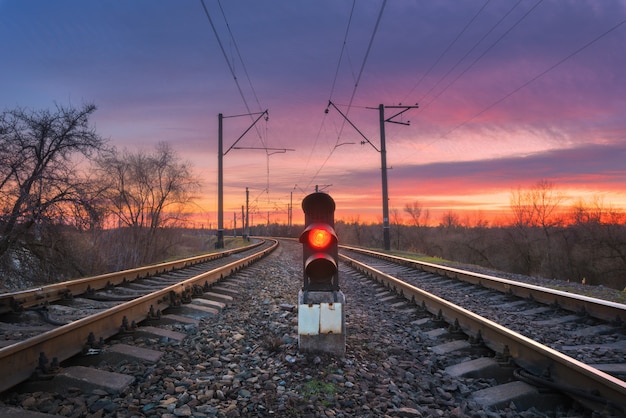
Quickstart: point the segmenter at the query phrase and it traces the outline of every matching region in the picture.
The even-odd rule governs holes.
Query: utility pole
[[[290,201],[288,215],[288,225],[291,229],[292,225],[293,207],[293,193],[291,190],[290,195]]]
[[[384,250],[390,250],[390,236],[389,213],[388,183],[387,178],[386,142],[385,129],[384,104],[379,104],[380,128],[380,146],[381,164],[382,186],[383,223],[383,240]]]
[[[223,184],[223,158],[247,133],[265,114],[267,121],[268,110],[262,111],[264,112],[230,116],[223,116],[222,112],[218,116],[218,218],[217,237],[216,248],[220,249],[224,248],[224,229]],[[223,119],[244,116],[250,116],[253,115],[260,115],[243,133],[226,152],[223,152]]]
[[[387,106],[380,104],[378,108],[379,112],[380,125],[381,157],[382,183],[383,217],[383,235],[384,249],[388,251],[390,250],[390,237],[389,214],[389,204],[387,178],[386,146],[385,133],[385,122],[399,124],[409,126],[410,122],[397,121],[393,119],[401,115],[407,111],[414,108],[418,108],[417,104],[413,106],[405,106],[401,105],[395,106]],[[394,109],[401,109],[401,110],[388,118],[385,118],[385,108]]]
[[[246,189],[246,208],[245,227],[245,240],[249,240],[250,231],[249,230],[249,191],[247,186]]]
[[[223,115],[221,112],[218,116],[218,220],[216,248],[220,249],[224,248],[223,201],[223,125]]]
[[[350,125],[363,137],[365,141],[361,141],[361,144],[369,143],[381,156],[382,195],[383,217],[383,242],[384,250],[389,251],[390,249],[389,203],[387,173],[386,149],[385,128],[385,122],[394,123],[404,125],[411,125],[407,122],[393,120],[410,109],[418,108],[418,105],[407,106],[403,105],[392,106],[388,106],[381,104],[376,108],[368,108],[371,109],[378,109],[379,113],[380,129],[380,150],[351,122],[346,115],[339,110],[335,104],[329,101],[328,107],[333,106]],[[385,117],[385,108],[392,109],[402,109],[386,119]],[[327,107],[326,112],[329,112]]]

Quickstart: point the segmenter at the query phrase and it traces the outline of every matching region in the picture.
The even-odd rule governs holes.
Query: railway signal
[[[298,296],[298,334],[299,346],[302,351],[318,351],[341,355],[345,354],[345,297],[339,289],[338,256],[338,240],[334,227],[334,220],[335,202],[327,193],[315,192],[305,197],[302,202],[302,206],[305,216],[305,229],[300,236],[299,240],[303,246],[303,286]]]
[[[302,203],[305,219],[306,228],[300,237],[300,241],[303,245],[303,291],[339,291],[338,274],[338,242],[334,227],[334,216],[335,204],[333,199],[325,193],[314,193],[307,196]]]

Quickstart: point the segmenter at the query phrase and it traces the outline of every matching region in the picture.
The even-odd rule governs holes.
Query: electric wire
[[[362,76],[377,33],[380,25],[385,7],[388,1],[384,0],[381,5],[374,28],[370,37],[366,52],[363,59],[351,96],[346,113],[347,116],[354,100]],[[344,120],[342,124],[334,147],[330,151],[327,157],[322,163],[307,185],[307,188],[314,182],[317,177],[337,148],[346,122]],[[350,18],[351,20],[352,14]]]
[[[229,59],[215,25],[205,4],[204,0],[200,0],[206,15],[210,23],[226,62],[232,75],[251,121],[253,121],[253,126],[261,145],[260,149],[264,149],[267,160],[267,186],[265,190],[269,202],[269,156],[272,155],[266,141],[268,134],[267,120],[268,121],[267,111],[265,111],[265,129],[262,133],[253,115],[263,112],[252,112],[235,71],[233,65]],[[220,0],[217,0],[219,7],[231,40],[233,44],[238,58],[241,63],[242,67],[250,88],[259,110],[263,109],[244,61]]]
[[[252,112],[249,105],[242,88],[233,66],[227,54],[216,27],[204,0],[200,0],[202,6],[206,16],[210,24],[228,67],[237,87],[237,88],[248,114],[252,114]],[[238,54],[240,53],[233,36],[227,21],[226,24],[230,34]],[[264,148],[266,148],[266,146],[257,127],[257,132]],[[246,75],[245,65],[239,54],[239,56]],[[223,15],[225,20],[226,20],[225,15]],[[220,4],[220,10],[221,8],[221,2]]]
[[[261,105],[255,89],[253,85],[246,66],[241,54],[237,43],[228,21],[226,15],[222,6],[221,0],[218,0],[218,4],[227,29],[234,46],[236,52],[249,85],[250,89],[257,104],[259,112],[263,109]],[[267,149],[263,136],[259,130],[258,126],[255,123],[255,129],[263,147]],[[252,113],[248,106],[245,102],[248,113]],[[253,119],[252,115],[249,116]]]
[[[353,0],[352,6],[350,12],[340,52],[336,69],[329,96],[329,102],[331,99],[335,88],[339,73],[343,56],[346,49],[347,40],[350,30],[356,4],[356,0]],[[320,124],[320,126],[314,140],[313,145],[306,161],[303,173],[308,169],[311,160],[313,156],[327,118],[325,113]],[[301,176],[295,184],[299,183],[301,179]],[[312,183],[308,182],[307,187]]]
[[[538,0],[533,6],[516,21],[490,45],[472,62],[460,73],[452,80],[434,97],[427,103],[421,106],[423,111],[425,109],[431,104],[453,85],[453,84],[476,64],[506,36],[537,8],[544,0]],[[425,144],[425,146],[431,145],[458,129],[488,110],[506,99],[508,96],[497,101],[490,106],[454,127],[445,133]],[[515,94],[513,92],[508,95]],[[495,26],[499,24],[502,19]],[[524,88],[523,86],[518,89]]]
[[[241,97],[249,113],[251,113],[248,104],[233,67],[229,59],[215,25],[207,8],[204,0],[200,0],[202,6],[205,12],[205,14],[210,24],[215,36],[219,46],[225,59],[231,74],[235,82]]]
[[[343,40],[336,69],[329,96],[329,100],[331,100],[333,95],[336,84],[338,77],[342,61],[343,56],[346,49],[347,40],[349,33],[354,12],[356,3],[356,0],[353,1],[350,13]]]
[[[513,95],[534,82],[584,50],[615,30],[626,23],[626,19],[619,22],[601,34],[589,41],[554,64],[536,75],[491,104],[460,124],[453,128],[442,136],[443,138],[452,132],[468,123],[494,107],[500,104]]]
[[[345,114],[347,116],[352,108],[353,102],[362,76],[371,50],[373,45],[374,40],[378,30],[387,1],[388,0],[384,0],[382,4],[371,36],[368,45],[365,55],[355,82],[354,86]],[[331,155],[339,144],[346,122],[345,118],[344,118],[336,140],[335,147],[331,151]],[[321,171],[322,166],[316,175]],[[327,158],[324,163],[329,160]]]
[[[363,73],[374,41],[376,35],[379,27],[386,4],[388,0],[384,0],[382,4],[371,36],[369,42],[364,58],[357,77],[351,97],[349,102],[347,112],[346,110],[346,115],[348,114],[353,102]],[[339,143],[339,137],[336,142]]]
[[[541,4],[544,0],[540,0],[536,3],[510,27],[499,37],[481,54],[472,62],[460,73],[452,80],[435,96],[427,103],[424,106],[424,108],[429,106],[431,104],[437,99],[464,75],[490,51],[503,39]]]
[[[258,106],[259,110],[263,110],[259,100],[246,67],[245,63],[240,52],[240,50],[233,34],[220,0],[218,0],[218,4],[230,36],[232,40],[238,57],[242,65],[243,70],[255,100]]]
[[[465,26],[449,44],[417,82],[406,95],[403,102],[414,92],[421,83],[432,71],[446,54],[465,32],[482,12],[491,0],[487,0],[477,12],[469,21]],[[429,94],[430,90],[425,95],[425,96]]]
[[[421,103],[425,98],[429,94],[445,79],[462,63],[496,28],[520,5],[523,0],[518,0],[509,11],[504,14],[472,47],[448,70],[419,101]],[[450,84],[441,91],[428,102],[420,107],[423,111],[433,102],[444,93],[451,84]]]

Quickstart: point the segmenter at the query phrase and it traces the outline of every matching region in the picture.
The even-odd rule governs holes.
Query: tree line
[[[97,108],[92,103],[81,107],[57,106],[53,109],[36,111],[19,108],[0,113],[0,266],[10,266],[17,253],[27,251],[46,263],[50,280],[97,274],[158,262],[181,253],[210,249],[209,231],[190,231],[185,229],[186,211],[192,208],[200,184],[189,163],[181,160],[168,143],[159,143],[150,151],[117,150],[98,134],[88,121]],[[511,193],[509,219],[501,224],[491,224],[485,219],[466,220],[453,211],[446,211],[435,224],[428,210],[418,200],[405,204],[404,209],[391,209],[390,230],[392,249],[421,253],[426,255],[515,273],[604,285],[619,289],[626,287],[626,215],[623,210],[605,206],[600,199],[571,201],[550,182],[543,180],[528,189],[517,189]],[[365,225],[357,219],[336,221],[336,227],[341,243],[376,248],[382,248],[382,224]],[[303,227],[267,224],[251,226],[250,234],[297,237]]]
[[[167,143],[160,143],[149,152],[131,152],[110,147],[107,140],[98,135],[89,120],[97,108],[92,103],[78,107],[57,105],[53,110],[31,110],[20,108],[4,111],[0,116],[0,261],[9,264],[13,251],[28,251],[42,260],[46,260],[52,269],[62,263],[65,270],[74,270],[76,275],[89,274],[121,269],[158,261],[175,242],[170,229],[179,225],[188,204],[192,201],[199,184],[189,163],[182,161]]]
[[[511,193],[508,219],[493,225],[485,218],[465,219],[453,211],[445,211],[438,221],[433,220],[428,209],[418,201],[407,203],[402,210],[390,209],[390,227],[391,249],[419,253],[427,256],[514,273],[605,286],[620,290],[626,289],[626,214],[623,210],[604,205],[601,199],[592,197],[591,201],[578,200],[568,205],[569,198],[548,181],[542,180],[527,189],[517,189]],[[357,219],[335,221],[335,227],[341,244],[372,248],[383,248],[382,224],[364,224]],[[265,226],[255,226],[250,233],[260,235],[297,237],[303,227],[274,224]]]
[[[527,189],[517,189],[511,193],[509,218],[499,225],[491,225],[484,219],[462,221],[460,216],[452,211],[445,212],[437,226],[431,225],[429,212],[417,201],[405,205],[403,213],[392,210],[390,229],[392,249],[410,251],[463,263],[473,264],[507,272],[606,286],[621,290],[626,288],[626,212],[604,205],[600,198],[592,198],[589,202],[580,199],[567,206],[569,198],[548,181],[542,180]],[[342,242],[371,247],[382,247],[382,235],[379,225],[364,226],[356,222],[340,222],[337,227]]]

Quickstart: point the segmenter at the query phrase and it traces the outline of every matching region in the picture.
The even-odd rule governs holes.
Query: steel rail
[[[422,290],[365,264],[341,254],[340,258],[349,265],[397,292],[405,298],[422,307],[431,313],[439,316],[451,325],[457,326],[467,334],[483,341],[485,345],[498,353],[503,353],[511,357],[517,365],[537,376],[548,377],[552,382],[564,387],[572,388],[590,394],[595,391],[603,398],[625,408],[626,390],[626,383],[614,377],[510,330],[492,321],[471,312],[430,293]],[[585,401],[577,398],[581,402]]]
[[[359,248],[347,246],[339,246],[341,248],[383,259],[387,259],[400,264],[443,276],[468,282],[513,295],[525,298],[531,298],[536,301],[547,304],[553,304],[567,310],[579,313],[585,313],[592,317],[612,322],[626,323],[626,305],[618,303],[572,293],[514,281],[484,274],[471,272],[459,269],[411,259]]]
[[[151,310],[155,312],[167,308],[174,296],[178,296],[191,289],[196,285],[212,284],[240,269],[245,267],[272,252],[278,245],[278,241],[274,240],[273,245],[255,254],[240,259],[227,264],[139,298],[116,306],[105,311],[89,316],[15,344],[0,349],[0,393],[28,379],[37,370],[40,353],[44,353],[48,359],[56,358],[61,362],[81,352],[86,345],[89,336],[92,332],[97,339],[101,338],[106,339],[118,333],[125,319],[130,324],[134,322],[139,323],[148,317]]]
[[[145,277],[163,273],[201,263],[227,257],[233,254],[249,250],[263,244],[263,240],[251,245],[230,250],[196,256],[169,262],[162,263],[90,277],[62,282],[16,292],[0,294],[0,314],[6,313],[25,308],[36,306],[65,298],[82,294],[89,290],[98,290],[111,285],[115,285]]]

